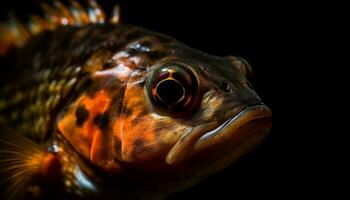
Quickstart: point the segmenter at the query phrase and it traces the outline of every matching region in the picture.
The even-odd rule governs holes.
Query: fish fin
[[[6,23],[1,23],[0,26],[0,55],[5,55],[11,48],[16,47],[20,47],[24,45],[27,40],[31,37],[31,34],[24,23],[21,22],[14,14],[10,14]]]
[[[53,29],[59,26],[68,26],[66,25],[75,26],[80,26],[90,24],[104,24],[106,21],[106,15],[104,11],[100,6],[95,0],[87,0],[87,5],[83,5],[76,0],[69,1],[69,5],[64,5],[61,1],[57,0],[53,0],[51,4],[48,4],[42,1],[37,0],[37,4],[41,7],[44,12],[45,19],[51,26],[49,27]]]
[[[11,49],[23,47],[26,42],[32,37],[45,31],[55,30],[59,26],[81,26],[89,24],[103,24],[107,23],[116,24],[120,22],[120,10],[118,5],[116,5],[109,19],[107,19],[105,12],[95,0],[86,0],[87,3],[83,5],[76,0],[69,1],[69,5],[64,4],[58,0],[54,0],[50,3],[46,3],[40,0],[36,0],[37,5],[38,5],[44,13],[29,15],[28,20],[22,22],[13,15],[4,23],[0,23],[0,56],[3,56],[9,53]]]
[[[41,170],[43,158],[45,158],[46,153],[39,145],[12,130],[5,125],[0,122],[0,195],[1,199],[18,199],[20,194],[23,194],[23,190],[27,185]]]
[[[119,5],[115,5],[113,9],[112,14],[109,20],[110,23],[115,24],[119,24],[120,22],[121,11],[119,10],[121,10]]]

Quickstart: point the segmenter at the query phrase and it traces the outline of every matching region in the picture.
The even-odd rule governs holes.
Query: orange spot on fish
[[[110,132],[101,130],[95,120],[97,116],[107,112],[111,102],[111,97],[108,92],[104,90],[101,90],[95,93],[92,97],[88,95],[83,95],[74,102],[71,107],[67,114],[58,122],[58,127],[61,132],[64,136],[76,149],[79,152],[85,157],[89,159],[95,164],[108,170],[117,170],[118,167],[113,161],[114,152],[110,150],[106,150],[113,148],[113,143],[112,136],[113,136]],[[84,106],[88,113],[88,117],[81,126],[78,126],[77,121],[76,112],[79,107]]]

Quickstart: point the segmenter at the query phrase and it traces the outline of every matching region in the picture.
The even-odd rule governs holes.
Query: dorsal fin
[[[14,47],[19,48],[25,45],[26,41],[32,37],[44,31],[53,30],[59,26],[82,26],[88,24],[98,24],[111,23],[116,24],[120,22],[120,13],[119,6],[116,5],[109,19],[107,20],[105,12],[95,0],[86,0],[87,4],[85,7],[76,0],[71,0],[68,6],[60,2],[62,1],[56,0],[49,4],[38,0],[36,1],[43,11],[43,16],[35,14],[29,16],[28,20],[26,22],[22,22],[13,15],[11,15],[8,21],[4,23],[0,23],[0,56],[5,55]]]

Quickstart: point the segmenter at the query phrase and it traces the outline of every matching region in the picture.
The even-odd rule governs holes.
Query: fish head
[[[123,49],[116,52],[104,51],[91,56],[89,66],[83,67],[90,73],[91,85],[67,107],[57,122],[58,129],[64,137],[76,150],[81,155],[104,172],[122,174],[128,168],[135,172],[154,172],[160,174],[162,172],[176,176],[180,173],[196,171],[198,177],[216,172],[230,164],[239,157],[255,147],[267,134],[271,126],[271,111],[262,101],[251,86],[247,77],[251,70],[250,65],[240,57],[219,57],[206,54],[188,47],[177,41],[160,34],[150,34],[142,32],[142,37],[127,44]],[[112,63],[106,70],[101,66],[107,62]]]

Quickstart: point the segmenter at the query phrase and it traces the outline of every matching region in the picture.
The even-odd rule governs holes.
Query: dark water
[[[292,65],[298,58],[298,51],[288,49],[300,32],[296,28],[294,21],[297,14],[290,10],[289,5],[278,5],[270,3],[235,2],[227,3],[212,1],[205,3],[201,1],[195,3],[172,1],[154,2],[130,0],[127,1],[119,1],[122,9],[122,17],[123,23],[134,24],[172,36],[190,46],[208,53],[221,56],[230,55],[237,55],[243,57],[251,63],[254,71],[252,82],[258,94],[273,111],[273,127],[270,135],[251,153],[245,156],[233,165],[186,191],[174,195],[171,199],[203,198],[222,199],[239,199],[252,197],[267,198],[273,197],[283,199],[287,197],[299,197],[305,192],[309,192],[309,177],[304,176],[308,171],[307,165],[299,158],[303,153],[296,141],[300,140],[302,131],[294,129],[299,120],[290,114],[298,108],[291,100],[288,94],[293,97],[298,96],[298,91],[292,89],[291,85],[297,84],[301,77],[293,77],[291,76],[301,69],[296,65]],[[18,15],[22,16],[34,8],[31,1],[10,1],[8,5],[1,7],[1,15],[8,10],[15,10]],[[101,1],[102,6],[110,10],[115,1]]]

